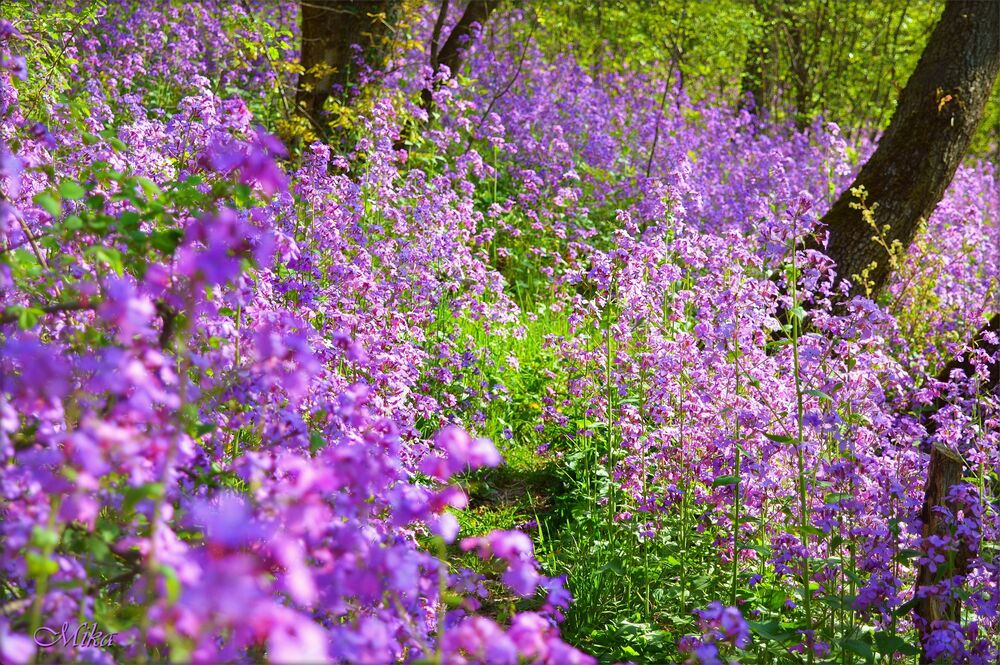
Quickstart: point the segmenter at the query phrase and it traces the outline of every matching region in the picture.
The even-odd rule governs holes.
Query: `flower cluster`
[[[0,636],[2,662],[30,662],[38,627],[85,619],[120,634],[113,651],[61,643],[45,655],[88,662],[171,657],[198,662],[588,663],[594,660],[563,641],[578,575],[603,575],[639,551],[659,558],[659,592],[680,587],[682,653],[696,662],[718,663],[733,649],[812,650],[819,658],[847,644],[892,659],[915,648],[897,635],[920,630],[928,658],[993,662],[998,650],[996,469],[1000,465],[1000,396],[982,391],[991,361],[982,351],[972,372],[934,377],[991,312],[1000,285],[995,167],[964,165],[880,300],[843,298],[843,283],[821,251],[798,249],[872,145],[848,146],[836,125],[778,126],[629,69],[596,71],[538,46],[519,9],[501,15],[506,29],[471,40],[462,79],[428,71],[423,45],[433,12],[407,26],[416,38],[403,42],[382,73],[365,70],[350,145],[316,142],[290,152],[270,133],[286,121],[285,89],[294,84],[297,2],[134,3],[114,0],[75,16],[62,4],[16,23],[0,21]],[[603,550],[600,564],[562,571],[555,556],[537,557],[543,542],[512,529],[462,534],[468,474],[502,465],[506,445],[530,440],[584,489],[573,516],[600,516],[587,544]],[[921,514],[928,453],[935,446],[962,457],[965,481],[936,510],[944,529],[924,535]],[[961,620],[918,625],[907,611],[912,599],[965,604]],[[514,594],[502,612],[487,606],[487,581]],[[34,62],[63,53],[42,85]],[[432,78],[435,118],[419,105]],[[915,569],[924,566],[935,578],[914,591]]]
[[[714,601],[704,609],[696,612],[702,633],[700,638],[692,637],[682,640],[681,651],[691,653],[691,662],[706,665],[722,665],[726,662],[721,659],[719,645],[727,645],[740,649],[746,648],[750,642],[750,628],[736,607],[724,607],[719,601]]]
[[[385,662],[443,655],[454,661],[494,658],[466,637],[488,623],[505,634],[508,661],[591,662],[559,639],[557,620],[570,599],[560,580],[541,575],[528,547],[503,577],[528,599],[544,586],[535,611],[516,614],[506,629],[476,614],[471,596],[443,619],[446,601],[465,587],[463,572],[430,544],[454,542],[460,529],[454,514],[468,503],[454,476],[503,462],[490,440],[470,437],[421,387],[433,350],[425,332],[444,316],[435,311],[445,302],[500,325],[513,310],[500,290],[501,279],[475,255],[469,240],[477,218],[458,170],[433,175],[403,170],[385,148],[394,140],[395,112],[387,102],[375,112],[354,160],[368,167],[365,181],[334,174],[336,161],[324,146],[314,146],[296,170],[278,163],[288,156],[280,142],[255,125],[245,102],[216,96],[213,67],[240,45],[222,43],[222,53],[205,52],[206,35],[232,18],[223,5],[156,10],[124,4],[111,6],[68,47],[78,63],[75,82],[92,110],[83,121],[53,105],[50,126],[40,131],[28,118],[8,66],[0,79],[5,108],[1,133],[3,168],[2,280],[4,317],[0,331],[0,476],[3,486],[3,571],[13,593],[13,620],[4,619],[4,662],[29,662],[35,655],[32,631],[85,616],[117,631],[116,651],[60,642],[46,655],[97,662],[147,657],[153,650],[196,663],[243,660],[260,651],[272,662]],[[158,77],[176,96],[175,111],[146,86]],[[146,41],[164,27],[179,40],[171,50]],[[96,85],[110,70],[136,75],[112,85]],[[3,23],[4,58],[19,32]],[[261,79],[246,71],[228,82],[250,87]],[[440,368],[462,361],[446,342]],[[142,61],[107,63],[125,53]],[[427,200],[428,186],[443,193]],[[199,28],[185,34],[188,18]]]

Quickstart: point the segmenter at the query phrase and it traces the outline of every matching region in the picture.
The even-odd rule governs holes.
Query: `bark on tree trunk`
[[[309,0],[300,4],[301,46],[300,62],[305,71],[299,78],[296,94],[296,107],[318,128],[322,127],[320,119],[325,102],[334,92],[345,90],[351,82],[354,69],[354,44],[360,45],[369,57],[379,61],[384,53],[384,45],[401,0]]]
[[[749,97],[750,101],[749,111],[756,115],[762,116],[764,100],[763,84],[764,72],[764,63],[766,43],[762,38],[757,37],[750,42],[745,57],[743,70],[740,75],[740,104],[744,106]]]
[[[941,506],[947,507],[954,515],[958,510],[946,499],[951,487],[962,482],[965,469],[961,451],[953,451],[937,443],[932,447],[921,517],[924,537],[950,535],[951,527],[935,508]],[[1000,313],[993,315],[990,321],[976,336],[969,351],[948,363],[938,376],[938,382],[949,382],[954,371],[959,370],[968,377],[974,373],[973,354],[979,349],[994,358],[1000,349]],[[921,638],[926,637],[935,621],[959,621],[961,606],[960,601],[938,595],[930,595],[916,600],[915,613],[922,619]],[[920,566],[915,583],[915,591],[955,576],[966,577],[971,553],[966,543],[962,542],[951,567],[943,566],[932,572],[928,563]],[[994,361],[989,364],[989,372],[980,390],[987,393],[996,392],[1000,386],[1000,362]],[[938,425],[932,418],[947,402],[940,397],[923,418],[929,437],[937,433]],[[921,662],[930,662],[924,653]],[[987,333],[992,333],[992,339],[987,339]]]
[[[825,252],[836,262],[840,278],[851,280],[851,294],[877,294],[885,287],[893,267],[887,247],[907,250],[923,221],[933,212],[964,156],[983,115],[985,105],[1000,70],[1000,3],[996,0],[949,0],[911,77],[901,93],[891,121],[876,150],[850,188],[843,192],[822,220],[828,232]],[[961,482],[965,471],[961,453],[936,443],[931,450],[922,515],[924,536],[947,534],[951,527],[936,509],[949,506],[949,489]],[[972,356],[977,348],[995,356],[1000,328],[1000,314],[994,313],[988,325],[977,335],[969,352],[947,364],[938,381],[947,382],[954,370],[961,370],[968,376],[973,371]],[[936,595],[916,600],[915,613],[922,620],[921,637],[926,637],[936,621],[960,619],[960,603],[952,597]],[[917,572],[916,588],[932,585],[945,577],[967,575],[970,552],[964,544],[951,565],[931,572],[929,564],[922,564]],[[878,229],[872,228],[855,204],[859,203],[853,189],[862,188]],[[981,390],[996,391],[1000,382],[1000,365],[993,361]],[[932,416],[946,404],[938,399],[923,419],[931,437],[938,428]],[[867,285],[856,277],[867,272]]]
[[[442,0],[443,3],[435,27],[435,34],[432,39],[430,64],[435,75],[442,64],[447,66],[453,77],[461,66],[463,50],[472,31],[472,26],[476,24],[483,25],[495,7],[499,4],[499,0],[470,0],[463,13],[440,49],[437,48],[437,40],[448,8],[448,0]],[[433,107],[432,88],[423,88],[421,95],[421,105],[428,113]]]
[[[920,225],[934,210],[965,154],[983,114],[984,108],[1000,67],[1000,3],[995,0],[949,0],[916,67],[900,96],[894,115],[874,154],[864,166],[851,188],[843,192],[823,220],[829,232],[826,253],[836,262],[840,278],[852,280],[852,294],[866,294],[863,285],[856,278],[874,263],[867,276],[874,295],[884,287],[891,272],[889,255],[879,242],[872,239],[875,232],[852,205],[858,200],[850,191],[855,187],[865,188],[868,205],[875,204],[874,218],[879,227],[886,226],[885,241],[890,247],[897,241],[905,251],[913,240]]]
[[[441,65],[447,65],[454,75],[461,64],[461,49],[465,46],[466,38],[470,36],[473,24],[484,24],[499,0],[470,0],[469,4],[432,61],[432,67],[436,70]]]

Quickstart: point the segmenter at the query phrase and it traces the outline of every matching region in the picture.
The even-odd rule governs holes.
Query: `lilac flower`
[[[203,529],[208,540],[228,548],[238,548],[264,535],[262,525],[253,523],[250,506],[240,497],[231,493],[224,493],[213,500],[201,500],[195,503],[191,510],[192,524]]]
[[[507,571],[503,574],[502,579],[517,595],[524,597],[529,597],[534,595],[539,583],[540,577],[533,565],[519,563],[509,566]]]
[[[725,661],[721,660],[717,644],[709,642],[696,647],[693,652],[697,663],[704,665],[725,665]]]
[[[566,579],[565,575],[560,577],[550,578],[545,585],[548,592],[547,601],[551,605],[565,609],[569,607],[572,597],[565,587]]]
[[[132,604],[124,657],[189,658],[197,662],[292,661],[392,662],[441,656],[442,662],[593,663],[558,636],[573,579],[543,576],[529,535],[506,530],[464,540],[517,595],[537,610],[498,621],[477,615],[487,582],[425,548],[429,533],[452,542],[468,498],[455,475],[503,461],[484,433],[499,413],[538,438],[538,453],[560,465],[603,426],[615,436],[606,459],[619,527],[639,528],[643,541],[669,540],[682,518],[741,578],[768,567],[783,582],[801,578],[804,557],[832,562],[812,571],[816,602],[844,599],[840,579],[857,579],[856,619],[867,629],[885,629],[911,591],[913,566],[901,565],[901,551],[941,572],[958,547],[972,553],[968,573],[918,588],[919,597],[962,598],[966,625],[927,626],[927,649],[943,660],[996,661],[996,566],[982,555],[999,531],[988,497],[959,485],[940,514],[949,531],[923,539],[918,518],[930,444],[961,450],[973,470],[997,467],[997,401],[976,389],[989,359],[943,383],[932,377],[983,318],[998,287],[995,167],[986,163],[964,165],[888,288],[889,307],[863,297],[836,308],[835,266],[817,250],[798,253],[798,294],[814,325],[796,344],[804,395],[797,389],[791,345],[772,344],[791,245],[813,230],[825,208],[872,146],[820,120],[804,130],[672,88],[664,107],[662,81],[627,67],[598,72],[514,29],[471,38],[461,78],[426,70],[423,50],[403,45],[383,73],[357,61],[358,81],[376,81],[343,141],[318,142],[293,156],[254,123],[275,121],[274,95],[294,83],[277,63],[297,60],[297,3],[256,3],[253,22],[235,21],[228,3],[127,3],[114,0],[82,24],[66,44],[65,96],[87,102],[83,120],[44,95],[24,106],[14,77],[26,75],[48,33],[21,42],[13,24],[0,20],[0,190],[0,288],[8,322],[0,326],[1,567],[16,596],[29,598],[39,582],[25,567],[39,525],[60,532],[42,607],[46,622],[85,616],[110,597]],[[716,663],[750,640],[739,610],[713,603],[698,616],[705,634],[682,639],[683,656]],[[401,130],[422,113],[413,102],[430,77],[442,83],[419,147],[398,151]],[[9,628],[31,623],[17,607],[0,629],[3,659],[32,659],[33,646]],[[805,530],[796,511],[798,453],[811,474]],[[545,311],[524,311],[510,295],[526,276]],[[115,276],[91,260],[97,239],[124,259]],[[114,555],[103,563],[76,537],[95,527]],[[942,399],[933,437],[914,412]],[[434,19],[429,12],[410,27],[416,44],[426,44]],[[855,570],[829,550],[837,536],[854,552]],[[40,192],[63,189],[60,220]],[[804,634],[820,659],[829,647],[818,630]],[[140,572],[124,582],[105,563],[119,561]],[[740,489],[713,481],[732,473],[740,455]],[[732,525],[737,495],[742,518],[760,526],[759,532]],[[65,660],[95,660],[95,653],[66,648]],[[515,28],[526,18],[516,9],[502,20]],[[781,443],[802,424],[802,445]],[[64,183],[88,183],[82,200]],[[85,309],[47,312],[63,302]]]
[[[8,151],[7,147],[1,139],[0,141],[0,181],[5,184],[6,192],[9,197],[16,197],[20,194],[21,175],[23,168],[22,161],[15,155]]]
[[[21,34],[8,19],[0,19],[0,43],[5,43],[10,41],[23,39]]]
[[[24,56],[12,56],[1,59],[0,62],[0,66],[7,69],[17,78],[23,80],[27,80],[28,74],[26,60]]]
[[[701,628],[704,634],[714,642],[727,642],[738,648],[744,648],[749,644],[750,638],[749,627],[737,608],[723,606],[719,601],[712,601],[706,609],[697,611]]]
[[[964,636],[960,626],[956,622],[944,621],[937,621],[924,639],[923,646],[927,657],[933,661],[945,658],[952,661],[960,660],[964,650]]]
[[[40,122],[33,124],[30,131],[35,140],[41,143],[50,149],[56,148],[57,142],[53,135],[46,126],[45,124]]]
[[[328,635],[322,628],[306,618],[276,606],[271,617],[272,624],[269,628],[267,637],[268,657],[271,662],[292,664],[305,662],[314,663],[329,663],[327,652]]]
[[[451,474],[460,473],[468,469],[475,469],[485,466],[496,467],[503,461],[493,443],[487,439],[473,439],[464,431],[454,426],[448,426],[440,431],[435,437],[435,443],[447,452],[447,465]]]
[[[108,281],[106,288],[106,296],[99,310],[100,315],[111,324],[118,328],[119,339],[123,342],[127,342],[137,335],[147,336],[152,334],[153,330],[152,324],[156,314],[153,303],[147,298],[142,297],[137,294],[135,286],[130,280],[122,278],[116,278]]]
[[[34,660],[36,649],[34,641],[28,636],[16,633],[10,630],[7,620],[3,618],[0,622],[0,658],[5,665],[26,665]]]

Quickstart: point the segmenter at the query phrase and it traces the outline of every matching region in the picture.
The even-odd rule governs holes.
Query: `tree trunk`
[[[463,13],[442,46],[438,50],[437,43],[448,8],[448,0],[442,0],[442,6],[435,24],[431,47],[430,62],[432,70],[436,75],[441,65],[447,66],[452,76],[456,74],[462,63],[463,53],[474,24],[483,25],[495,7],[499,4],[499,0],[470,0]],[[421,95],[421,105],[428,113],[433,107],[432,88],[423,88]]]
[[[766,44],[762,37],[756,37],[749,43],[745,57],[743,70],[740,75],[740,105],[745,107],[749,98],[748,110],[758,116],[763,116],[764,104],[764,63]]]
[[[483,25],[497,4],[499,0],[470,0],[464,12],[450,33],[445,42],[432,60],[432,67],[435,71],[442,65],[446,65],[454,76],[462,62],[462,50],[466,45],[474,24]]]
[[[353,45],[360,45],[368,57],[380,61],[385,52],[385,42],[402,0],[309,0],[300,2],[301,47],[301,65],[305,71],[299,78],[296,94],[296,106],[317,128],[322,128],[321,116],[325,102],[331,95],[345,92],[351,82],[355,70]]]
[[[995,0],[949,0],[916,67],[900,96],[894,115],[874,154],[864,166],[850,189],[844,191],[822,220],[829,232],[826,253],[836,262],[840,278],[852,280],[851,294],[866,294],[865,284],[854,276],[867,272],[872,295],[882,291],[891,272],[890,257],[881,243],[874,240],[875,231],[852,205],[858,201],[851,189],[862,186],[867,194],[867,205],[875,204],[874,217],[877,226],[886,228],[883,241],[890,247],[897,242],[905,252],[922,224],[934,210],[965,154],[982,117],[984,108],[1000,67],[1000,3]]]
[[[949,0],[911,77],[901,93],[891,121],[876,150],[850,188],[843,192],[822,220],[828,232],[825,253],[835,261],[841,279],[850,279],[852,295],[876,295],[885,287],[893,268],[889,247],[904,253],[940,200],[964,156],[983,115],[984,108],[1000,69],[1000,3],[996,0]],[[965,469],[961,450],[951,450],[937,442],[931,448],[922,515],[924,537],[947,534],[952,528],[936,509],[949,506],[948,495],[951,488],[962,481]],[[947,383],[955,369],[971,375],[975,348],[994,356],[998,350],[996,334],[1000,334],[1000,314],[994,313],[988,325],[977,334],[970,350],[947,365],[937,380]],[[920,619],[922,638],[926,638],[935,621],[954,621],[960,618],[960,602],[950,596],[935,595],[916,600],[915,613]],[[964,543],[951,564],[932,572],[926,563],[917,570],[916,588],[932,585],[946,578],[967,575],[971,553]],[[1000,364],[992,361],[982,390],[996,391],[1000,382]],[[923,418],[930,438],[938,428],[932,416],[947,403],[939,398]],[[866,207],[872,212],[876,229],[865,218],[853,190],[863,188]],[[814,248],[821,248],[817,241],[810,242]]]
[[[965,469],[961,451],[952,451],[940,443],[932,446],[921,519],[924,537],[950,535],[952,527],[934,508],[945,506],[955,515],[958,508],[947,500],[948,493],[953,486],[962,482]],[[973,354],[979,349],[994,358],[1000,350],[1000,313],[996,313],[976,336],[969,351],[949,362],[936,378],[940,383],[950,382],[953,373],[957,370],[970,377],[974,372]],[[922,619],[921,634],[925,638],[935,621],[959,621],[961,608],[960,602],[949,597],[931,595],[917,600],[914,612]],[[938,583],[948,578],[967,575],[971,553],[967,544],[962,542],[951,567],[941,565],[935,573],[926,563],[919,567],[914,590]],[[984,393],[995,393],[1000,385],[1000,363],[995,360],[989,364],[989,372],[984,383],[978,389]],[[937,433],[938,425],[932,416],[948,403],[944,398],[938,398],[923,419],[929,437]],[[987,339],[987,333],[992,333],[992,339]]]

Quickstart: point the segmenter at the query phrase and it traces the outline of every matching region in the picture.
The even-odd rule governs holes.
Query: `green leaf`
[[[892,634],[884,631],[879,631],[874,634],[874,642],[879,653],[885,655],[891,655],[897,652],[907,655],[915,655],[918,651],[918,649],[896,634]]]
[[[110,554],[110,549],[105,541],[100,538],[95,536],[92,536],[86,539],[86,546],[87,550],[95,559],[100,561],[106,559]]]
[[[34,202],[40,206],[54,218],[59,217],[61,213],[61,203],[50,192],[46,191],[38,194],[33,199]]]
[[[60,195],[65,199],[76,200],[83,198],[87,193],[86,189],[76,182],[69,180],[63,180],[58,187]]]
[[[40,525],[36,525],[32,528],[31,539],[31,543],[36,546],[42,549],[53,549],[57,546],[60,539],[59,534],[52,530]]]
[[[104,264],[111,268],[115,273],[119,275],[123,274],[124,269],[122,256],[120,252],[113,248],[102,246],[93,246],[85,250],[84,254],[99,262]]]
[[[197,425],[195,432],[196,439],[214,431],[217,427],[215,423],[206,422],[202,422]]]
[[[146,483],[136,487],[131,487],[125,490],[124,497],[123,508],[125,513],[131,512],[140,501],[147,499],[153,500],[160,496],[163,491],[163,486],[159,483]]]
[[[868,660],[874,660],[875,655],[870,645],[859,640],[853,639],[844,639],[841,646],[846,650],[851,652]]]
[[[792,437],[788,436],[769,433],[765,433],[765,437],[769,439],[778,443],[789,444],[795,443],[796,440]]]
[[[325,441],[322,435],[318,431],[312,430],[310,433],[310,451],[315,452],[321,448],[325,445]]]
[[[714,479],[712,483],[712,487],[716,487],[734,485],[738,484],[740,480],[739,476],[733,475],[724,475],[718,477]]]
[[[58,563],[52,558],[44,556],[37,552],[29,551],[25,556],[29,576],[36,579],[43,578],[47,578],[58,571]]]
[[[168,601],[172,604],[178,600],[181,592],[181,584],[176,572],[171,566],[165,565],[161,565],[158,570],[163,576],[165,588],[166,588]]]
[[[153,200],[160,197],[162,195],[162,191],[156,183],[150,179],[145,177],[139,176],[136,179],[148,200]]]
[[[842,596],[835,595],[831,596],[820,596],[817,600],[827,606],[836,610],[845,611],[850,611],[854,600],[854,597],[849,594]]]
[[[33,328],[44,314],[44,310],[28,307],[16,307],[18,327],[24,330]]]
[[[139,214],[134,211],[124,211],[119,217],[118,223],[119,227],[125,230],[136,230],[139,228],[140,220]]]
[[[824,392],[817,389],[808,389],[802,392],[805,394],[813,396],[818,398],[823,401],[832,402],[833,400],[831,396]]]
[[[88,229],[100,232],[106,230],[108,226],[108,216],[102,214],[86,218],[85,224]]]
[[[180,243],[182,236],[181,231],[176,229],[170,229],[163,231],[156,231],[151,234],[150,241],[153,247],[165,254],[172,254]]]
[[[609,571],[617,575],[624,575],[624,570],[620,564],[616,561],[611,561],[599,568],[597,572],[607,572]]]
[[[790,631],[783,629],[776,620],[771,620],[767,622],[748,622],[751,631],[762,638],[766,641],[773,641],[781,643],[786,642],[795,634]]]
[[[917,599],[911,599],[894,610],[895,616],[900,617],[907,615],[917,604]]]

